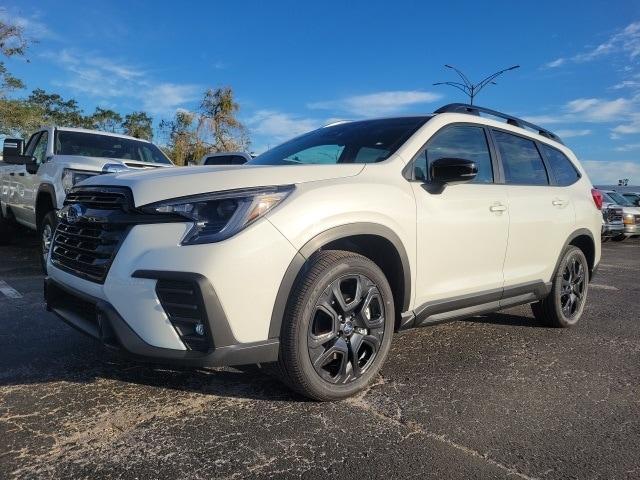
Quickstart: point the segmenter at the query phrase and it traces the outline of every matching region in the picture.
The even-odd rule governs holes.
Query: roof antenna
[[[461,91],[469,97],[470,105],[474,105],[474,100],[477,94],[486,86],[490,84],[496,85],[495,79],[499,76],[508,71],[514,70],[521,67],[518,65],[514,65],[510,67],[491,74],[479,82],[474,84],[468,78],[464,73],[452,65],[446,64],[445,67],[453,70],[458,74],[464,83],[450,81],[444,82],[438,82],[433,84],[434,86],[441,85],[447,85],[455,88]]]

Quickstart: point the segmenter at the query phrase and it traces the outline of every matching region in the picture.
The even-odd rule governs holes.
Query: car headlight
[[[624,214],[623,219],[623,223],[626,225],[635,225],[636,221],[635,216],[634,214]]]
[[[92,172],[88,172],[70,169],[64,169],[62,176],[61,181],[65,194],[69,192],[72,187],[76,184],[86,179],[96,175],[96,173]]]
[[[284,200],[293,190],[293,186],[252,188],[199,195],[154,203],[140,208],[146,213],[159,214],[172,214],[181,216],[193,222],[193,225],[182,240],[182,245],[191,245],[218,242],[231,237],[264,215]]]

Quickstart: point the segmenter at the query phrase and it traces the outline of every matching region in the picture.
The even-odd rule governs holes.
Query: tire
[[[584,253],[577,247],[570,245],[564,250],[562,258],[554,277],[551,291],[545,299],[531,305],[533,313],[536,319],[551,327],[564,328],[574,326],[579,320],[582,315],[588,294],[589,276],[589,267]]]
[[[627,236],[623,234],[621,235],[620,235],[613,237],[612,238],[613,241],[620,242],[626,240]]]
[[[601,243],[605,243],[609,241],[612,238],[607,236],[608,237],[602,237],[601,239]]]
[[[55,212],[53,210],[44,215],[38,227],[38,234],[40,241],[39,243],[40,247],[40,258],[42,270],[45,275],[47,274],[46,263],[49,249],[53,238],[53,234],[57,225],[57,217]],[[48,243],[46,242],[48,237]]]
[[[347,251],[328,250],[316,253],[309,260],[308,266],[299,276],[291,292],[283,320],[280,338],[280,350],[277,368],[280,378],[288,387],[305,396],[318,401],[333,401],[349,397],[368,386],[383,364],[390,349],[395,319],[394,301],[388,281],[378,266],[366,257]]]

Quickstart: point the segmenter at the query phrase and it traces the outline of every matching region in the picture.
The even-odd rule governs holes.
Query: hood
[[[296,184],[354,176],[363,170],[365,164],[335,164],[333,165],[281,165],[277,166],[257,165],[199,166],[149,170],[96,176],[81,182],[81,185],[120,186],[128,187],[132,190],[136,207],[158,201],[192,195],[242,188]]]
[[[167,165],[149,162],[143,162],[135,160],[118,159],[101,157],[95,157],[75,155],[56,155],[55,158],[58,162],[63,162],[67,168],[80,170],[101,172],[104,165],[111,164],[116,164],[123,165],[136,170],[141,169],[169,167],[173,167],[173,164],[165,164]]]
[[[640,215],[640,207],[626,206],[619,205],[619,204],[604,202],[603,204],[603,208],[617,208],[622,210],[623,214],[629,214]]]

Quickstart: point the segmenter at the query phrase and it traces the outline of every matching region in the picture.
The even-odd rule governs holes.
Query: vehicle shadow
[[[474,316],[464,319],[465,322],[480,323],[509,326],[543,328],[550,328],[545,324],[532,316],[517,315],[499,312],[492,313]]]

